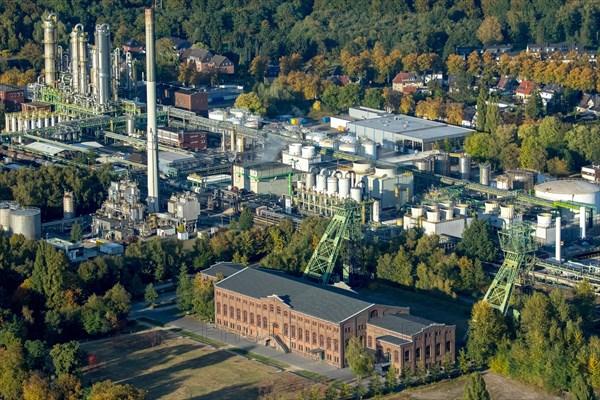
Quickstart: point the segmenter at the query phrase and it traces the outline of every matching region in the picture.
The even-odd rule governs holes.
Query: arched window
[[[248,315],[247,311],[243,311],[243,322],[246,323],[248,319]]]
[[[328,337],[327,340],[327,350],[331,350],[332,340],[332,339]]]
[[[236,319],[239,321],[241,318],[241,311],[238,307],[236,310]]]
[[[235,310],[233,306],[230,306],[230,317],[233,318],[235,317]]]
[[[379,310],[375,309],[370,312],[370,318],[374,318],[378,317],[378,311]]]
[[[257,327],[259,327],[260,329],[261,325],[261,317],[258,313],[257,316]]]
[[[221,303],[219,302],[217,302],[217,309],[216,313],[219,314],[221,314]]]
[[[325,336],[321,335],[319,337],[319,346],[322,348],[326,347],[325,346],[324,337]]]
[[[289,330],[288,324],[286,323],[284,323],[283,331],[283,335],[286,336],[288,336]]]
[[[228,309],[226,305],[223,308],[223,316],[227,317],[228,315]]]
[[[280,315],[281,313],[281,307],[278,306],[276,310],[277,314]]]
[[[367,347],[369,348],[373,348],[372,337],[373,336],[368,336],[368,343]]]
[[[317,345],[317,335],[314,331],[312,334],[312,343],[313,345]]]
[[[253,325],[254,323],[254,313],[250,313],[250,324]]]
[[[298,328],[298,340],[303,340],[303,332],[302,328]]]
[[[398,350],[394,350],[394,363],[399,363],[399,354]]]
[[[334,339],[334,352],[338,352],[339,350],[339,341],[338,339]]]
[[[274,311],[274,305],[270,304],[272,305],[269,305],[269,311],[272,312]]]
[[[267,317],[263,317],[263,327],[266,328],[268,327]]]
[[[292,338],[296,338],[296,329],[295,325],[292,325],[291,328],[291,336]]]

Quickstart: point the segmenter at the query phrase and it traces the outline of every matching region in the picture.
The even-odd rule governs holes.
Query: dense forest
[[[398,49],[404,53],[438,53],[444,60],[458,46],[500,43],[512,43],[521,49],[529,42],[579,42],[597,49],[599,42],[597,27],[600,22],[600,2],[596,0],[578,0],[566,2],[558,0],[418,0],[382,1],[360,0],[349,2],[342,0],[325,1],[279,0],[158,0],[154,2],[146,0],[107,0],[100,2],[88,0],[25,0],[1,2],[0,7],[0,48],[13,55],[20,53],[23,57],[35,50],[28,43],[42,44],[41,16],[47,12],[56,12],[61,22],[59,30],[61,42],[66,43],[68,33],[76,23],[82,23],[91,34],[95,23],[110,22],[116,46],[131,38],[143,40],[143,7],[153,3],[157,5],[157,37],[174,36],[202,43],[215,52],[229,54],[237,64],[247,65],[256,55],[264,55],[276,62],[281,56],[297,53],[307,60],[318,54],[335,59],[359,36],[369,43],[381,42],[386,50]]]

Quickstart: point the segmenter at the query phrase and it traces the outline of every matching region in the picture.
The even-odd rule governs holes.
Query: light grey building
[[[255,162],[242,165],[233,165],[233,186],[251,192],[258,194],[275,194],[279,195],[288,194],[294,180],[292,166],[277,162]]]
[[[465,137],[473,130],[434,121],[403,115],[393,115],[384,117],[348,122],[347,127],[348,131],[355,134],[359,138],[367,139],[380,144],[387,150],[412,151],[416,150],[421,151],[432,150],[437,141],[440,146],[447,137],[455,149],[462,147]]]

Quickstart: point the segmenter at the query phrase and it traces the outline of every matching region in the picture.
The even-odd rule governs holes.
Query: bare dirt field
[[[275,385],[276,391],[283,381],[287,391],[298,392],[310,386],[312,382],[308,380],[232,353],[228,351],[214,348],[190,339],[180,337],[163,330],[155,330],[120,337],[84,343],[82,347],[97,358],[97,365],[84,374],[84,382],[95,382],[107,379],[123,384],[131,384],[147,390],[150,399],[162,399],[166,400],[189,399],[203,400],[208,399],[258,399],[260,394],[267,392]]]
[[[488,390],[492,400],[556,400],[567,399],[567,397],[561,397],[553,396],[540,392],[507,378],[503,377],[489,371],[483,375]],[[385,397],[386,400],[456,400],[463,398],[463,392],[467,377],[462,377],[458,379],[445,381],[419,388],[410,389],[397,394]]]

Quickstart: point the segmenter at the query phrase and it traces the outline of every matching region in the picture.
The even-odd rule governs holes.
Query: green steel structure
[[[535,258],[535,253],[539,246],[532,234],[533,230],[532,225],[526,222],[512,223],[505,229],[498,232],[500,242],[500,246],[505,255],[504,261],[488,290],[484,298],[491,306],[506,314],[509,307],[509,302],[512,291],[519,276],[528,274],[528,269],[534,266]]]
[[[332,218],[316,249],[303,273],[303,278],[306,279],[316,281],[322,284],[328,284],[332,274],[344,240],[350,243],[357,242],[362,238],[361,225],[361,205],[352,200],[346,200]],[[343,281],[348,284],[350,280],[351,265],[343,265]]]

